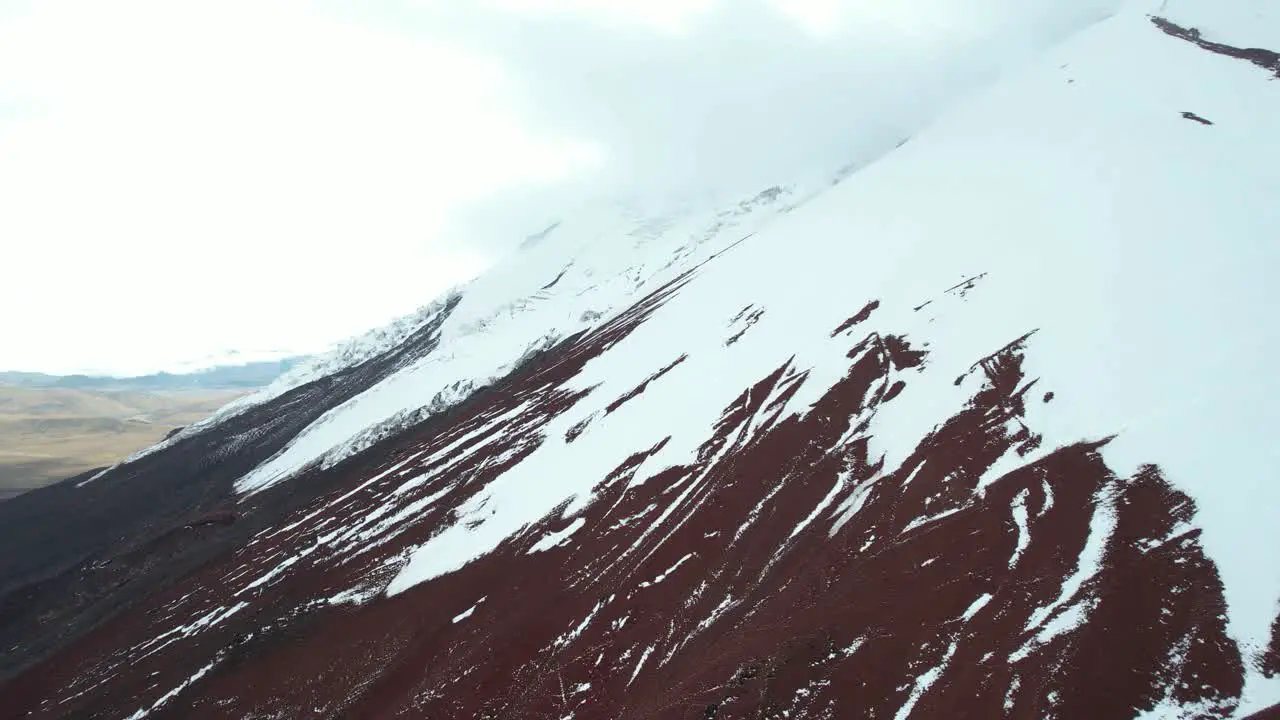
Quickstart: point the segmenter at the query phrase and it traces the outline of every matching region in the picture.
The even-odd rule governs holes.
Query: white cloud
[[[636,25],[668,33],[679,33],[685,30],[691,21],[714,7],[717,0],[484,0],[483,6],[517,14],[556,14],[583,15],[617,26]]]
[[[314,348],[406,312],[477,269],[584,193],[680,193],[728,184],[744,191],[869,159],[929,122],[940,110],[1015,61],[1113,8],[1119,0],[1079,0],[1029,4],[1019,0],[378,0],[358,5],[321,0],[0,0],[0,339],[0,367],[144,369],[226,349]]]
[[[468,249],[431,242],[451,208],[511,185],[556,179],[594,160],[590,146],[530,135],[508,106],[503,69],[493,61],[430,36],[397,32],[391,25],[287,0],[221,0],[214,2],[56,0],[7,8],[0,36],[0,255],[6,268],[0,290],[0,366],[64,368],[103,365],[131,371],[230,347],[315,347],[401,314],[479,267],[486,259]]]
[[[625,8],[603,0],[492,0],[478,8],[454,4],[432,18],[460,42],[498,60],[509,71],[521,118],[534,132],[557,132],[601,147],[604,162],[598,172],[576,175],[577,184],[515,189],[496,200],[469,207],[450,229],[487,248],[555,218],[563,206],[582,194],[607,192],[630,198],[658,198],[716,190],[747,194],[769,186],[867,163],[923,127],[952,104],[1045,47],[1113,11],[1120,0],[1061,0],[1046,3],[1000,0],[724,0],[696,4],[682,12],[627,24],[617,20]],[[672,3],[655,3],[649,12],[670,11]]]

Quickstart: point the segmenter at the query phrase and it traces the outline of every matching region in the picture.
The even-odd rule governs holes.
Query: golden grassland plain
[[[125,391],[16,387],[0,386],[0,500],[96,468],[113,464],[123,458],[162,439],[169,431],[206,417],[218,408],[243,393],[232,391],[195,390],[171,391]]]

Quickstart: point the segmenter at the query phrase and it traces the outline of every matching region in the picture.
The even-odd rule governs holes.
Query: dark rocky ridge
[[[1274,73],[1275,77],[1280,78],[1280,53],[1265,48],[1243,48],[1206,39],[1197,28],[1181,26],[1165,18],[1153,16],[1150,21],[1166,34],[1192,43],[1204,50],[1228,57],[1243,60]]]

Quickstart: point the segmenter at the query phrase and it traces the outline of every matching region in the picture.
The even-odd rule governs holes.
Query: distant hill
[[[56,375],[34,372],[0,372],[0,501],[84,472],[113,464],[136,451],[152,445],[178,428],[207,417],[227,402],[266,385],[306,358],[300,356],[274,360],[217,366],[189,373],[159,373],[130,377],[87,375]]]
[[[168,391],[179,390],[251,390],[265,385],[306,359],[306,356],[296,356],[283,359],[214,367],[190,373],[171,373],[165,372],[129,377],[117,377],[101,375],[54,375],[36,372],[0,371],[0,386],[36,388],[62,388],[98,390]]]
[[[136,451],[162,440],[170,431],[206,417],[224,404],[244,394],[248,390],[190,389],[156,391],[138,390],[104,390],[62,387],[0,387],[0,501],[92,469],[109,466]]]

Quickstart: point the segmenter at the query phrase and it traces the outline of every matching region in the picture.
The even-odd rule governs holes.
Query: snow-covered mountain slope
[[[1280,487],[1275,481],[1280,383],[1271,367],[1280,333],[1266,312],[1280,303],[1271,275],[1280,262],[1279,146],[1280,9],[1256,0],[1131,2],[966,102],[881,159],[834,184],[771,188],[743,202],[620,219],[616,209],[567,217],[505,263],[379,339],[365,342],[84,488],[134,481],[203,437],[253,432],[246,417],[310,415],[225,482],[238,538],[4,686],[14,718],[97,712],[106,717],[611,717],[1156,718],[1245,717],[1280,704]],[[307,399],[308,384],[361,367],[378,368],[323,407]]]
[[[238,483],[242,492],[258,491],[292,475],[313,461],[329,465],[368,446],[371,440],[457,403],[475,389],[502,377],[530,355],[570,335],[593,328],[653,287],[748,235],[779,212],[788,212],[817,191],[793,185],[763,189],[749,197],[658,205],[632,206],[617,201],[586,204],[562,220],[529,237],[519,252],[478,279],[450,291],[411,314],[345,342],[286,373],[261,391],[237,399],[203,422],[190,426],[179,436],[128,457],[122,466],[214,427],[232,417],[269,402],[294,389],[393,351],[442,316],[442,350],[420,358],[416,363],[320,418],[281,454]],[[822,189],[830,182],[808,183]]]
[[[679,208],[662,215],[633,215],[624,208],[607,207],[576,214],[479,279],[458,291],[460,302],[440,328],[440,349],[323,416],[283,452],[240,481],[237,488],[248,493],[263,489],[320,459],[326,466],[364,448],[391,428],[404,427],[456,404],[476,390],[506,376],[533,355],[576,333],[600,327],[606,319],[624,310],[638,298],[750,234],[788,208],[796,190],[772,187],[750,198],[708,211]]]

